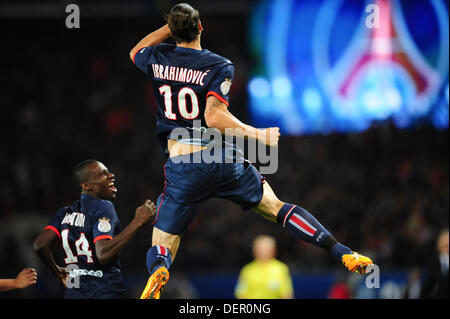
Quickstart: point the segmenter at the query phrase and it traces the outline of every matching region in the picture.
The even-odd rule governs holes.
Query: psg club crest
[[[379,122],[391,122],[399,128],[413,127],[421,123],[429,123],[439,129],[447,129],[449,116],[448,95],[449,37],[448,0],[373,0],[369,1],[345,0],[267,0],[254,8],[250,25],[250,48],[254,56],[255,65],[248,85],[250,113],[253,125],[263,127],[276,125],[281,127],[283,133],[292,135],[338,132],[356,132],[365,130]]]
[[[428,11],[421,15],[425,21],[415,20],[406,14],[408,9],[414,7],[414,1],[382,0],[369,2],[375,5],[378,22],[376,26],[367,24],[367,11],[362,11],[361,19],[351,38],[334,61],[330,59],[329,44],[339,31],[334,25],[337,19],[336,14],[345,14],[345,1],[332,0],[324,3],[318,15],[313,42],[313,55],[317,74],[322,74],[321,83],[324,89],[330,96],[334,112],[350,117],[361,117],[378,120],[382,120],[392,116],[400,125],[405,116],[419,117],[429,112],[448,73],[448,22],[447,7],[439,0],[425,1],[429,4],[419,8]],[[435,22],[435,28],[428,27],[429,37],[435,38],[434,60],[426,57],[413,36],[421,28],[427,28],[431,21]]]

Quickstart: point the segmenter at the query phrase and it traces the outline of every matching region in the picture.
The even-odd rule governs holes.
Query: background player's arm
[[[204,116],[206,123],[209,127],[217,128],[222,134],[226,133],[226,129],[233,129],[233,135],[239,137],[245,137],[255,139],[264,144],[272,146],[276,146],[280,135],[278,126],[265,129],[259,129],[243,123],[228,111],[228,106],[215,97],[213,96],[208,96]]]
[[[113,237],[112,239],[104,239],[98,240],[95,244],[96,255],[99,262],[103,265],[107,264],[117,256],[124,247],[130,240],[134,235],[139,228],[147,222],[154,217],[156,210],[156,206],[151,200],[147,200],[144,204],[136,209],[135,216],[128,226],[124,228],[122,232],[118,235]]]
[[[33,248],[35,252],[50,270],[58,279],[65,286],[65,279],[67,275],[66,269],[57,265],[53,257],[51,249],[51,245],[59,239],[55,233],[55,232],[49,229],[45,229],[36,239],[33,244]]]
[[[248,295],[248,285],[246,275],[246,268],[244,267],[241,271],[239,275],[237,284],[235,288],[234,294],[237,299],[250,299]]]
[[[18,274],[16,278],[6,279],[0,279],[0,291],[7,291],[15,289],[19,289],[24,288],[36,283],[37,279],[37,274],[35,269],[31,268],[25,268]]]
[[[146,36],[136,44],[130,52],[129,55],[131,60],[133,61],[133,58],[138,50],[145,47],[155,46],[155,45],[159,44],[165,40],[170,36],[170,30],[167,24],[162,27],[152,32]]]
[[[283,273],[281,279],[281,288],[280,286],[281,291],[281,295],[283,299],[293,299],[294,297],[294,293],[291,275],[287,266],[284,266]]]

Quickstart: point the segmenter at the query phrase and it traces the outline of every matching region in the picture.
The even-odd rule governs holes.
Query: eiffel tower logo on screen
[[[425,58],[421,50],[414,41],[408,28],[414,25],[418,28],[423,27],[419,20],[408,24],[405,18],[402,5],[404,2],[397,0],[380,0],[368,2],[377,5],[379,22],[378,27],[368,28],[365,22],[366,14],[364,10],[359,23],[348,45],[338,59],[331,65],[328,54],[329,44],[336,30],[333,30],[333,22],[336,17],[330,17],[331,11],[336,15],[344,1],[328,0],[324,4],[316,26],[314,48],[316,71],[326,92],[331,100],[335,111],[349,117],[365,115],[369,118],[375,118],[384,119],[396,113],[405,112],[419,116],[427,112],[437,94],[448,71],[448,18],[446,6],[439,0],[430,0],[430,8],[434,9],[430,16],[435,17],[440,29],[440,34],[429,34],[440,39],[437,62],[434,66]]]

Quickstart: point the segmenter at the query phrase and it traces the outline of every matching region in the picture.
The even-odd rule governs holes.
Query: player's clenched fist
[[[135,218],[143,224],[154,218],[155,213],[156,211],[156,205],[150,200],[146,200],[143,205],[139,206],[136,210]]]
[[[66,268],[65,267],[61,267],[56,265],[56,277],[57,277],[59,282],[65,287],[67,287],[67,279],[69,275]]]
[[[258,140],[263,144],[271,146],[277,146],[278,144],[279,138],[280,136],[279,127],[271,127],[265,129],[259,130],[258,135]]]

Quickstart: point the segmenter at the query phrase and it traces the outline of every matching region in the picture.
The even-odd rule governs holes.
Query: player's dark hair
[[[93,159],[87,159],[89,160],[85,160],[76,165],[76,166],[74,169],[73,173],[75,180],[78,184],[78,185],[86,181],[87,181],[88,177],[85,168],[86,166],[93,163],[98,162],[97,160]]]
[[[198,36],[200,32],[199,27],[200,18],[198,10],[196,10],[187,3],[181,3],[176,5],[171,9],[169,14],[166,16],[166,20],[170,29],[172,37],[174,38],[177,43],[184,42],[193,42]]]

